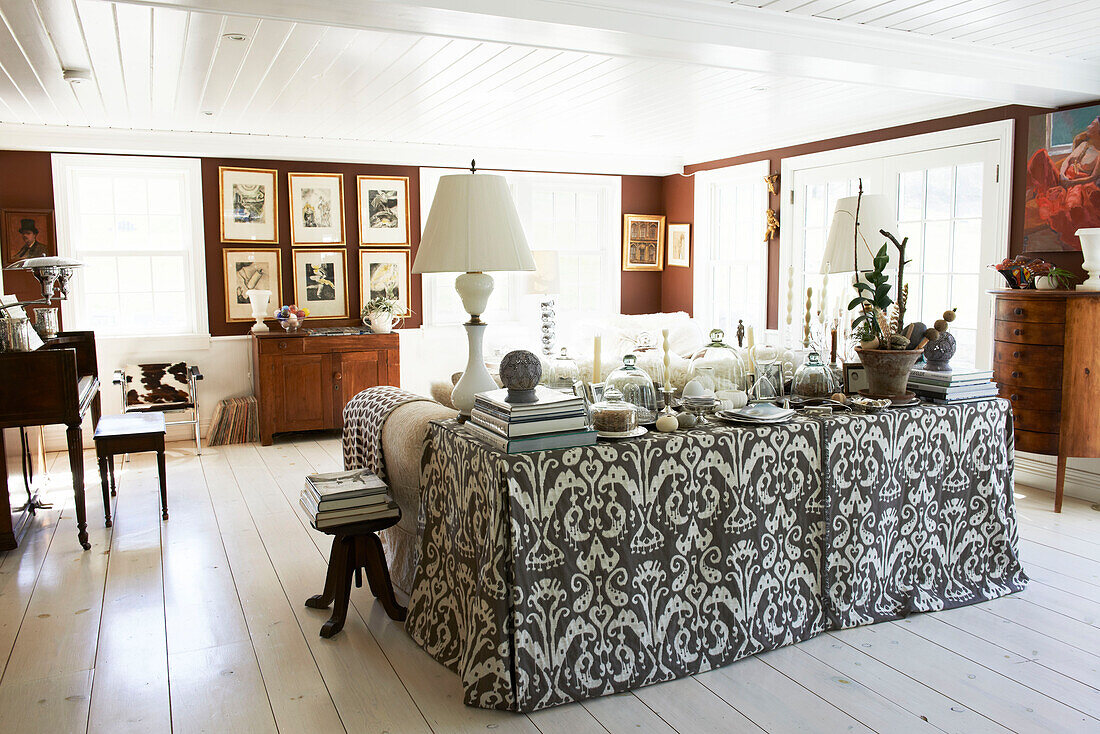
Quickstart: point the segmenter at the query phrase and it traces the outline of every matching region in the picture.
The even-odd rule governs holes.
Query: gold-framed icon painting
[[[409,179],[405,177],[383,176],[357,176],[357,192],[359,215],[359,234],[361,246],[406,246],[410,245],[409,230]]]
[[[360,250],[360,306],[364,305],[373,298],[382,297],[391,300],[397,301],[399,308],[396,315],[410,315],[411,274],[410,269],[410,251],[406,249],[383,250],[373,249]]]
[[[667,229],[668,248],[667,265],[671,267],[690,267],[690,224],[673,224],[669,223]]]
[[[223,242],[240,243],[277,244],[278,240],[277,170],[219,166],[219,194],[221,205],[220,235]]]
[[[338,173],[288,173],[290,197],[291,239],[293,246],[312,245],[342,245],[346,243],[345,234],[343,184],[343,175]]]
[[[2,214],[2,232],[3,236],[2,259],[3,267],[27,258],[53,256],[57,254],[55,240],[54,215],[52,210],[4,210]]]
[[[226,322],[253,321],[251,303],[246,293],[250,290],[269,290],[272,294],[269,303],[269,310],[277,309],[282,303],[280,259],[280,250],[276,248],[225,248],[223,252],[226,299]]]
[[[649,215],[628,214],[624,216],[623,237],[623,271],[663,271],[664,232],[665,215]]]
[[[292,252],[294,272],[294,302],[300,308],[309,310],[311,319],[348,318],[346,250],[340,249],[296,249]]]

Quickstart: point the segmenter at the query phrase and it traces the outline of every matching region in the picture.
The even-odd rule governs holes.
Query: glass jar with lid
[[[557,390],[572,390],[574,382],[580,379],[579,369],[575,361],[568,356],[566,348],[562,347],[559,356],[549,361],[545,383],[547,387]]]
[[[714,391],[719,392],[747,390],[747,380],[744,362],[734,348],[723,342],[724,332],[720,329],[713,329],[710,333],[711,341],[694,356],[689,367],[689,379],[694,378],[701,368],[709,368],[713,369]]]
[[[653,382],[647,373],[636,366],[637,356],[631,353],[623,356],[623,365],[607,376],[605,390],[614,387],[620,394],[623,400],[636,406],[638,414],[637,418],[638,422],[643,424],[653,422],[657,415],[657,407],[656,394]]]
[[[590,408],[593,428],[602,433],[617,434],[627,434],[638,428],[638,408],[633,403],[625,401],[621,392],[611,385],[605,389],[603,400],[593,403]]]
[[[795,372],[792,385],[792,393],[797,396],[808,398],[823,398],[828,397],[836,391],[833,373],[830,367],[823,363],[818,353],[814,351],[808,354],[805,360]]]

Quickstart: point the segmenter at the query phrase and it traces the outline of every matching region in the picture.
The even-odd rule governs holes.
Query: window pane
[[[806,209],[805,226],[810,227],[823,227],[827,225],[826,216],[825,185],[821,184],[814,184],[806,187]]]
[[[116,247],[127,250],[132,249],[145,248],[149,246],[149,229],[148,216],[142,215],[127,215],[125,216],[117,216],[115,221]]]
[[[76,198],[78,203],[77,212],[87,214],[110,214],[113,210],[113,184],[110,178],[103,176],[86,174],[76,176]]]
[[[958,308],[957,319],[950,328],[954,330],[956,325],[960,328],[975,328],[977,324],[977,315],[979,291],[978,275],[974,274],[952,276],[951,291],[952,302],[944,304],[944,310],[951,308]]]
[[[983,163],[974,163],[957,167],[957,177],[955,207],[955,216],[960,218],[969,217],[981,217],[981,212]]]
[[[908,221],[919,220],[923,218],[924,170],[903,172],[899,176],[899,221]]]
[[[177,291],[182,292],[186,290],[185,267],[185,261],[182,256],[177,255],[173,256],[157,256],[151,258],[152,280],[152,289],[158,291]]]
[[[116,293],[118,289],[117,264],[115,257],[84,257],[84,268],[79,272],[79,276],[82,280],[85,292],[91,294],[109,294]]]
[[[111,214],[82,214],[76,221],[77,225],[74,232],[74,244],[80,250],[103,250],[115,248],[114,219]]]
[[[151,264],[151,258],[147,256],[123,256],[117,258],[119,289],[120,293],[134,293],[151,291],[153,287]]]
[[[928,169],[927,174],[927,209],[926,216],[928,220],[945,219],[951,217],[953,197],[952,187],[953,179],[953,172],[951,167]]]
[[[924,268],[926,272],[948,272],[951,266],[950,253],[952,228],[950,222],[942,221],[938,222],[928,222],[925,226]]]
[[[150,214],[161,215],[172,215],[177,217],[183,214],[181,207],[182,197],[182,181],[177,178],[151,178],[148,182],[148,210]]]
[[[183,222],[179,216],[151,215],[148,219],[148,238],[147,247],[166,250],[169,249],[179,249],[183,247]]]
[[[114,211],[118,214],[144,214],[148,212],[147,182],[145,178],[120,176],[114,180]]]
[[[974,273],[980,271],[981,221],[972,219],[968,220],[956,221],[954,227],[954,234],[952,266],[953,272]]]

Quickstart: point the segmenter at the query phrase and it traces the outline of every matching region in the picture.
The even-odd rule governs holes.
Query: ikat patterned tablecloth
[[[813,637],[826,629],[896,618],[915,610],[946,608],[1012,593],[1027,583],[1017,559],[1007,404],[994,402],[740,428],[717,426],[588,447],[509,456],[479,441],[453,421],[433,423],[422,462],[422,549],[405,628],[428,653],[460,675],[468,705],[525,712],[711,670],[750,655]]]

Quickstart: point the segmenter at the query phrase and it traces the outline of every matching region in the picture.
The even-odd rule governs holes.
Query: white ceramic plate
[[[622,439],[638,437],[644,435],[648,432],[644,426],[640,426],[631,431],[625,432],[612,432],[598,431],[598,438],[618,439]]]

